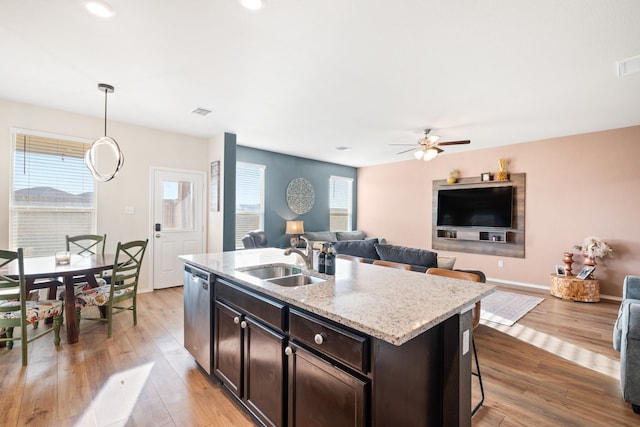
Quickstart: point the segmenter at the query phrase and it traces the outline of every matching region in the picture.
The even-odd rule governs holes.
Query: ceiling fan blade
[[[435,149],[438,153],[442,153],[444,150],[436,146],[434,146],[430,148]]]
[[[450,145],[471,144],[469,143],[472,141],[468,140],[462,140],[458,141],[440,142],[437,145],[443,146]]]
[[[396,154],[400,155],[398,154],[403,154],[408,152],[416,150],[416,148],[409,148],[411,149],[404,150],[400,152],[396,153]]]

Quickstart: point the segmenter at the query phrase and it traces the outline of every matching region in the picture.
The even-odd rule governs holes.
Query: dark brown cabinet
[[[369,382],[350,374],[331,363],[322,359],[292,342],[287,348],[288,356],[289,394],[288,425],[292,427],[324,427],[328,426],[339,427],[354,427],[368,425],[367,416]]]
[[[243,337],[242,330],[239,325],[242,314],[230,307],[217,301],[215,302],[214,335],[214,373],[225,385],[228,389],[238,397],[242,397],[242,381]]]
[[[257,310],[275,314],[284,309],[283,305],[263,299],[259,296],[243,291],[236,287],[219,281],[214,308],[215,313],[214,334],[214,373],[231,392],[236,395],[247,408],[266,426],[285,426],[286,378],[286,358],[284,352],[286,339],[283,333],[265,325],[257,318],[251,317]]]

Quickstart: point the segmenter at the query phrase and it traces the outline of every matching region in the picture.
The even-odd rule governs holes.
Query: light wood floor
[[[139,326],[133,327],[129,313],[115,316],[114,338],[106,340],[106,325],[98,322],[82,321],[79,344],[67,345],[64,333],[62,345],[55,349],[52,334],[30,344],[29,367],[21,368],[19,348],[0,350],[0,426],[69,426],[121,425],[138,426],[255,426],[254,422],[218,385],[210,382],[183,347],[183,311],[182,288],[170,288],[139,296]],[[617,304],[604,302],[593,304],[565,302],[543,293],[522,292],[545,297],[544,301],[512,327],[500,330],[481,324],[475,332],[486,394],[485,404],[473,418],[473,426],[640,426],[640,418],[621,400],[618,376],[618,355],[611,347],[611,332],[617,311]]]

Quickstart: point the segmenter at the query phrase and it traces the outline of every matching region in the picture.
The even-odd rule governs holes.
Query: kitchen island
[[[304,268],[304,263],[298,255],[285,256],[283,250],[271,248],[220,253],[188,255],[180,257],[187,263],[213,273],[212,320],[212,373],[262,424],[295,426],[318,425],[371,425],[375,426],[430,425],[470,426],[471,336],[471,309],[474,303],[495,290],[493,285],[470,282],[337,259],[335,276],[317,275],[325,281],[302,286],[285,287],[249,274],[250,267],[289,264]]]

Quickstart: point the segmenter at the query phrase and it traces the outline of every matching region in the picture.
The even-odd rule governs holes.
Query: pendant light
[[[107,93],[114,93],[114,87],[107,84],[101,83],[97,85],[100,91],[104,91],[105,95],[105,103],[104,136],[95,140],[88,149],[85,155],[85,162],[95,179],[102,182],[107,182],[114,178],[121,168],[124,162],[124,156],[119,146],[115,140],[107,135]],[[106,173],[99,172],[96,167],[96,151],[100,146],[104,146],[110,149],[115,157],[115,166],[112,172]]]

